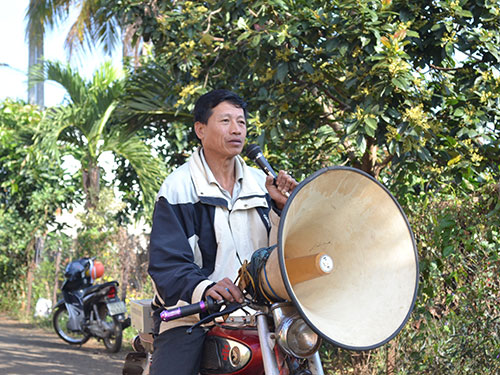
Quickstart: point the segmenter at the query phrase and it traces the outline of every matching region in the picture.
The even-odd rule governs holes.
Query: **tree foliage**
[[[107,150],[131,166],[134,171],[136,194],[142,193],[143,207],[147,210],[152,208],[154,197],[165,174],[163,165],[152,153],[151,148],[139,134],[125,124],[119,123],[113,115],[123,88],[123,78],[118,70],[112,67],[110,63],[106,63],[96,72],[91,80],[87,81],[71,68],[60,63],[47,61],[38,72],[37,80],[49,79],[62,85],[68,94],[68,103],[49,109],[45,120],[43,137],[39,137],[40,147],[55,156],[68,152],[80,162],[87,208],[95,208],[98,204],[101,178],[100,158]]]
[[[8,286],[10,282],[17,283],[24,277],[28,263],[34,256],[34,239],[47,231],[47,225],[55,223],[56,212],[63,208],[70,207],[78,199],[73,195],[75,191],[73,178],[65,173],[57,161],[40,152],[34,143],[43,115],[36,107],[20,102],[12,102],[8,100],[0,104],[0,225],[0,289]]]
[[[210,89],[224,87],[235,90],[249,101],[252,115],[250,136],[267,146],[272,160],[285,156],[296,166],[304,166],[302,172],[334,161],[360,168],[376,176],[389,165],[397,167],[411,161],[444,165],[473,160],[459,167],[493,168],[498,159],[498,131],[493,127],[498,118],[500,17],[495,2],[475,1],[333,1],[278,0],[268,1],[144,1],[119,1],[118,10],[126,22],[141,21],[136,35],[152,43],[152,56],[135,74],[125,106],[141,125],[154,120],[159,128],[176,118],[187,127],[186,120],[196,98]]]
[[[473,185],[466,181],[459,186],[443,184],[439,192],[422,192],[407,202],[406,207],[419,246],[421,279],[419,299],[411,321],[398,340],[400,356],[398,368],[405,368],[410,374],[466,374],[495,373],[500,371],[500,309],[499,305],[500,289],[498,274],[500,267],[499,249],[500,207],[500,183],[490,178],[482,184]]]

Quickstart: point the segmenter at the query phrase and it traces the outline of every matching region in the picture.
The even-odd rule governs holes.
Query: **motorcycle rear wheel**
[[[110,336],[103,339],[103,342],[108,352],[115,353],[121,349],[123,334],[122,326],[120,322],[116,317],[112,317],[106,314],[105,320],[113,325],[113,330]]]
[[[63,305],[55,310],[53,317],[53,325],[56,332],[61,339],[70,344],[75,345],[81,345],[85,343],[89,340],[90,336],[88,333],[80,332],[74,332],[67,327],[69,319],[69,315],[65,305]]]

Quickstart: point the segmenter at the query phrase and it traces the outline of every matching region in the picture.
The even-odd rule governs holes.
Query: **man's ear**
[[[194,125],[194,129],[197,136],[200,140],[200,141],[204,139],[205,129],[206,129],[206,125],[199,121],[196,121]]]

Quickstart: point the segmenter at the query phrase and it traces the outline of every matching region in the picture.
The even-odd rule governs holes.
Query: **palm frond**
[[[112,102],[108,107],[104,113],[98,119],[90,129],[88,142],[92,145],[98,145],[100,139],[102,138],[105,127],[117,105],[116,102]],[[97,150],[93,150],[93,154],[97,156]]]
[[[48,109],[45,115],[38,125],[34,138],[34,144],[38,146],[45,154],[54,159],[59,159],[60,155],[58,144],[61,135],[67,128],[71,127],[72,121],[75,115],[75,108],[71,105],[64,106]],[[71,143],[75,143],[76,138],[71,140]]]
[[[69,64],[64,64],[61,62],[47,60],[42,63],[34,67],[33,71],[30,74],[30,78],[33,84],[43,82],[47,80],[55,82],[61,85],[67,92],[72,102],[78,104],[83,102],[87,97],[88,88],[85,81],[76,70],[73,70]]]
[[[101,6],[97,11],[94,21],[92,31],[92,39],[96,45],[101,45],[105,53],[106,53],[110,56],[117,46],[122,42],[121,37],[122,33],[119,22],[114,13],[111,12],[108,7]]]
[[[102,46],[105,52],[111,56],[111,53],[120,42],[121,34],[118,21],[114,13],[110,12],[108,8],[103,0],[82,0],[79,13],[76,20],[71,27],[66,39],[65,45],[71,56],[74,50],[84,50],[86,48],[90,51],[94,50],[96,46]]]
[[[34,83],[50,80],[60,84],[69,93],[70,103],[66,106],[70,107],[64,112],[67,117],[71,108],[71,117],[62,118],[60,109],[49,113],[53,121],[64,121],[74,127],[78,128],[87,139],[94,151],[97,151],[97,142],[104,127],[114,109],[115,102],[122,92],[123,88],[123,72],[119,69],[114,67],[111,62],[105,62],[94,74],[91,81],[84,80],[77,71],[73,70],[70,65],[59,62],[47,61],[36,67],[31,74]]]
[[[132,131],[154,124],[161,126],[166,123],[178,122],[191,123],[193,119],[192,114],[187,111],[185,107],[181,107],[177,106],[177,101],[179,97],[172,86],[175,80],[169,72],[159,64],[152,63],[148,66],[143,67],[140,71],[136,71],[132,77],[125,83],[125,94],[121,99],[121,104],[117,111],[118,116],[125,122],[129,123]]]
[[[143,196],[143,202],[147,212],[151,213],[153,207],[156,194],[161,184],[167,173],[164,163],[157,158],[153,156],[152,149],[141,139],[137,136],[128,134],[123,127],[114,129],[106,138],[102,150],[111,151],[118,155],[123,157],[129,161],[132,167],[136,172],[139,178],[139,183]]]
[[[123,86],[122,81],[124,77],[124,73],[122,69],[115,66],[110,60],[106,61],[94,72],[92,80],[92,86],[97,87],[101,89],[101,91],[109,91],[118,85],[118,89],[117,90],[121,93]]]

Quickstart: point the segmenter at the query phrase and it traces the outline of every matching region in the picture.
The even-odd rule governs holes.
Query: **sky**
[[[24,17],[30,0],[0,0],[0,102],[8,97],[27,101],[28,46],[25,36],[26,22]],[[50,32],[45,36],[44,49],[46,59],[68,62],[68,57],[64,47],[64,41],[71,22],[67,23]],[[106,60],[113,60],[115,64],[120,65],[120,49],[111,59],[98,52],[90,53],[79,56],[73,56],[71,62],[72,67],[76,68],[83,77],[90,78],[95,70]],[[58,84],[48,81],[45,85],[45,106],[51,106],[59,104],[63,101],[65,92]]]

